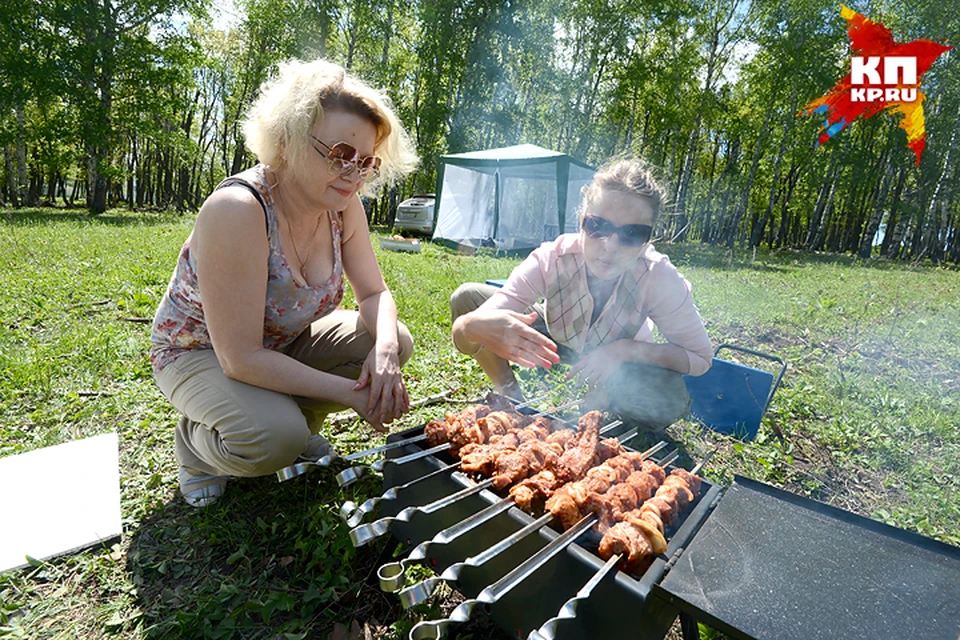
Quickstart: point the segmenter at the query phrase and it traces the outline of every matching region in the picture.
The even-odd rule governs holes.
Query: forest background
[[[256,161],[245,147],[239,125],[258,88],[283,59],[327,57],[387,91],[415,141],[423,163],[404,185],[371,203],[371,223],[386,223],[397,198],[434,190],[439,155],[529,142],[564,152],[595,166],[614,154],[633,154],[654,163],[671,188],[665,235],[672,240],[745,247],[787,248],[919,261],[960,263],[957,130],[960,125],[960,71],[954,50],[944,54],[924,76],[927,146],[917,166],[896,116],[886,113],[856,123],[817,149],[820,117],[798,115],[806,104],[824,94],[849,71],[849,40],[835,0],[403,0],[240,0],[226,7],[206,0],[23,0],[0,7],[0,145],[3,149],[1,205],[14,207],[50,204],[87,207],[94,214],[122,204],[133,209],[195,211],[217,182]],[[960,44],[960,1],[882,0],[851,2],[851,8],[889,27],[898,43],[924,37],[948,44]]]

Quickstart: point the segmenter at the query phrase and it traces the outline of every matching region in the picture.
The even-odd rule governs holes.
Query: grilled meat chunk
[[[620,522],[614,525],[606,533],[601,541],[598,551],[602,558],[607,559],[620,553],[623,557],[620,564],[622,570],[632,572],[639,568],[644,560],[652,556],[652,547],[648,541],[637,528],[627,523]]]
[[[502,490],[508,487],[512,484],[530,475],[530,463],[526,456],[518,450],[505,452],[496,458],[493,480],[493,487],[497,490]]]
[[[555,488],[559,486],[559,482],[553,472],[549,470],[543,470],[538,473],[522,481],[511,488],[510,493],[518,507],[530,513],[539,513],[543,510],[544,502],[553,492]]]
[[[546,437],[546,442],[553,444],[559,444],[562,449],[565,450],[568,444],[577,437],[577,432],[572,429],[562,428],[554,431]]]
[[[597,447],[599,443],[599,430],[603,415],[598,411],[591,411],[581,417],[578,422],[578,430],[576,443],[571,442],[556,465],[556,475],[562,482],[571,482],[583,477],[587,470],[594,466],[597,456]]]
[[[699,493],[700,487],[700,477],[678,468],[667,476],[652,498],[647,499],[640,507],[621,514],[619,522],[607,530],[599,546],[599,553],[605,560],[618,553],[625,555],[621,565],[624,570],[634,572],[641,570],[652,555],[664,553],[667,548],[664,532],[664,522],[668,523],[679,514],[681,510],[692,502]]]
[[[601,440],[597,448],[597,455],[601,462],[611,459],[625,452],[626,450],[617,438],[606,438],[608,439]]]

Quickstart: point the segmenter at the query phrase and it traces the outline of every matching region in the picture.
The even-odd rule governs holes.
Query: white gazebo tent
[[[528,251],[564,232],[575,232],[577,228],[576,212],[580,204],[581,188],[591,182],[595,169],[565,154],[528,144],[502,148],[441,156],[439,165],[435,223],[433,239],[457,246],[489,246],[504,250]]]

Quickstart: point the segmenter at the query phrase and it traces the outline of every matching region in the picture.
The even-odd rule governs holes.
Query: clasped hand
[[[408,393],[402,378],[398,349],[394,347],[377,345],[369,354],[363,363],[360,375],[353,391],[368,389],[366,403],[361,402],[359,407],[354,407],[361,416],[366,420],[379,432],[384,432],[389,429],[385,426],[409,411],[410,405]]]

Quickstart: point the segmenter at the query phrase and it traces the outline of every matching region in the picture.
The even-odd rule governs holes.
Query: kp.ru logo
[[[917,100],[918,87],[909,85],[918,85],[917,68],[917,61],[915,57],[892,56],[872,56],[868,57],[852,57],[851,62],[851,102],[913,102]],[[880,70],[881,63],[883,68],[882,82]]]
[[[851,72],[823,97],[807,105],[800,115],[815,113],[824,117],[824,124],[817,142],[818,147],[860,117],[869,118],[884,109],[893,110],[901,115],[900,127],[906,131],[908,148],[914,151],[918,165],[925,145],[926,136],[922,103],[925,97],[919,86],[921,78],[939,56],[952,48],[926,39],[921,39],[901,44],[895,42],[889,29],[841,5],[841,14],[847,21],[851,47],[855,54],[851,59]]]

